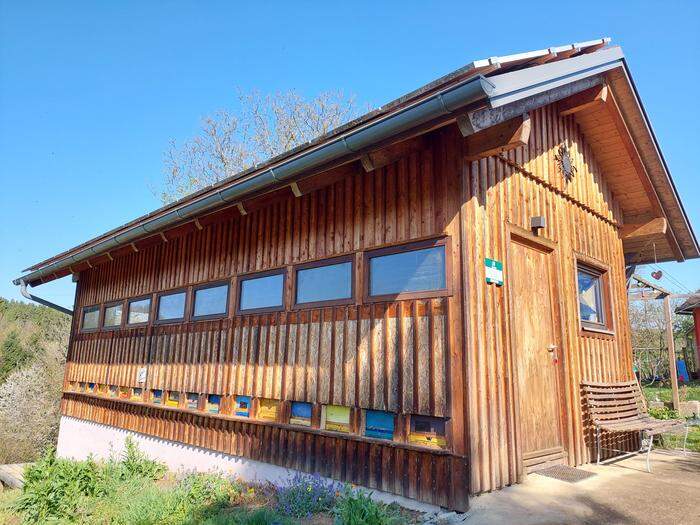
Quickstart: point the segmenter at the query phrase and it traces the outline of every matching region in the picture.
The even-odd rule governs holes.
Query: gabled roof
[[[655,202],[659,200],[658,211],[667,214],[670,224],[669,251],[676,260],[699,256],[698,245],[638,97],[620,48],[607,46],[608,38],[476,61],[303,145],[206,188],[28,268],[29,273],[14,280],[16,285],[23,281],[34,286],[112,260],[114,256],[160,240],[169,231],[193,222],[199,227],[208,215],[224,211],[245,213],[242,203],[250,197],[292,184],[308,176],[355,161],[373,149],[458,120],[463,133],[476,132],[504,120],[510,113],[542,106],[609,80],[620,99],[620,109],[643,158]],[[637,263],[645,257],[646,246],[638,254]]]

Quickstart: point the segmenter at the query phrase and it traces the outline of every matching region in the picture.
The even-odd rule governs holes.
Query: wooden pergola
[[[676,309],[676,313],[686,313],[678,310],[694,299],[695,311],[700,310],[700,294],[674,294],[667,290],[634,273],[631,277],[628,286],[629,291],[628,296],[629,301],[636,301],[663,300],[664,304],[664,314],[666,338],[668,351],[669,367],[669,372],[672,389],[672,400],[674,409],[678,410],[680,405],[675,348],[671,310],[671,301],[674,299],[689,299],[678,309]],[[697,337],[699,312],[695,325]]]

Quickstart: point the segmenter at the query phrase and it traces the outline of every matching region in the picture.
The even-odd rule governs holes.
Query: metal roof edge
[[[489,77],[494,86],[493,94],[489,95],[489,100],[492,108],[503,106],[577,80],[598,74],[622,65],[624,55],[620,47],[611,47],[594,53],[582,55],[560,61],[552,62],[523,69],[494,75]]]
[[[700,245],[691,224],[679,194],[669,170],[668,165],[664,156],[650,120],[642,101],[633,78],[627,60],[623,59],[624,72],[633,93],[636,104],[641,114],[657,155],[663,168],[664,173],[673,193],[676,202],[680,210],[696,251],[695,258],[700,257]]]

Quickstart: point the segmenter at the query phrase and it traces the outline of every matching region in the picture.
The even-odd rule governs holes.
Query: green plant
[[[648,408],[648,414],[654,418],[663,420],[676,419],[680,417],[677,411],[670,409],[667,406],[662,408]]]
[[[336,523],[343,525],[396,525],[406,523],[406,519],[401,515],[399,508],[395,504],[389,505],[377,502],[371,499],[370,495],[361,491],[346,489],[338,499],[333,509],[333,513]]]
[[[21,514],[26,522],[33,523],[41,523],[51,520],[72,519],[83,498],[103,495],[105,487],[105,479],[102,470],[98,464],[91,460],[83,461],[73,461],[56,458],[54,450],[49,450],[40,460],[25,470],[22,494],[15,504],[14,509]]]
[[[108,463],[108,469],[114,469],[110,473],[122,479],[127,479],[135,477],[151,479],[158,479],[162,478],[166,471],[165,465],[159,462],[149,459],[144,452],[140,450],[130,435],[125,439],[125,446],[119,461],[110,460]]]

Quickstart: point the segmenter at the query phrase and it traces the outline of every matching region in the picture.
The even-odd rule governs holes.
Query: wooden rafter
[[[527,144],[529,139],[531,127],[531,122],[528,114],[526,113],[517,117],[497,125],[478,132],[465,138],[466,158],[469,160],[475,160],[504,152]]]

